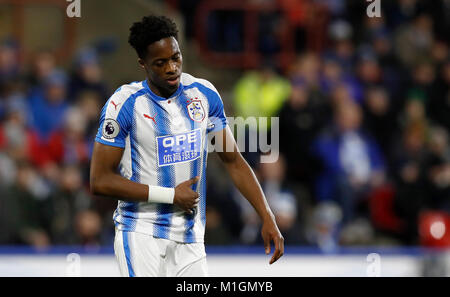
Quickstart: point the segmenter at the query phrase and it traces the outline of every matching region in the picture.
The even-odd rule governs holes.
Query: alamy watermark
[[[69,277],[80,277],[81,275],[81,258],[79,254],[75,253],[71,253],[67,255],[66,260],[67,264],[66,269],[66,276]]]
[[[75,17],[80,18],[81,16],[81,0],[66,0],[67,2],[71,2],[70,3],[67,7],[66,12],[67,16],[71,18]]]
[[[371,2],[367,7],[366,12],[367,16],[372,18],[373,17],[381,17],[381,0],[366,0],[367,2]]]
[[[249,117],[245,118],[241,117],[227,117],[228,125],[231,131],[235,133],[235,139],[237,146],[241,152],[260,153],[261,155],[261,163],[272,163],[277,161],[279,157],[279,117],[271,117],[269,126],[269,118],[265,117]],[[234,148],[233,143],[223,143],[222,139],[215,134],[212,135],[214,136],[208,137],[208,152],[232,152]]]
[[[371,253],[367,256],[366,260],[369,264],[367,267],[366,271],[366,275],[369,277],[380,277],[381,275],[381,258],[379,254],[377,253]]]

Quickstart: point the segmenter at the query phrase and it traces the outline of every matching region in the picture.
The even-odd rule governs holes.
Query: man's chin
[[[165,84],[171,88],[171,89],[178,88],[178,87],[180,83],[180,77],[179,75],[176,79],[168,80],[165,81]]]
[[[179,81],[175,84],[171,84],[167,83],[165,85],[165,89],[169,91],[176,91],[178,88],[180,84]]]
[[[160,90],[163,91],[163,97],[165,97],[172,96],[177,90],[179,86],[179,83],[175,85],[165,83],[163,86],[161,86]]]
[[[156,88],[159,92],[161,96],[165,97],[170,96],[175,92],[176,92],[180,84],[179,80],[176,84],[171,84],[166,81],[162,80],[164,81],[159,81],[158,84],[153,84],[154,88]]]

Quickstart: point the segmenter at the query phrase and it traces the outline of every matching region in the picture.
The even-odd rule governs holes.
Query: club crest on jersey
[[[191,119],[194,121],[198,122],[202,122],[205,117],[205,111],[200,100],[192,100],[187,106],[188,113]]]
[[[113,119],[106,119],[103,126],[103,130],[102,134],[104,138],[108,139],[112,139],[116,137],[119,133],[120,129],[119,124]]]

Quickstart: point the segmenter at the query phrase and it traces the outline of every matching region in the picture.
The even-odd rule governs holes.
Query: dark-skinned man
[[[163,16],[149,16],[133,24],[130,30],[129,43],[137,52],[139,65],[146,72],[147,80],[121,86],[108,100],[102,111],[91,163],[91,190],[94,194],[115,197],[120,201],[113,217],[116,228],[114,247],[120,271],[122,276],[207,276],[208,272],[204,245],[206,189],[207,135],[212,132],[223,146],[218,153],[235,185],[257,211],[263,223],[261,233],[264,240],[266,254],[270,254],[270,245],[272,240],[275,248],[270,264],[278,260],[284,253],[284,243],[274,218],[255,175],[240,153],[227,123],[220,95],[211,83],[182,72],[182,57],[177,40],[177,27],[171,20]]]

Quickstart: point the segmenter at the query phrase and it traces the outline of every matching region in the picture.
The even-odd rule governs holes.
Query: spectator
[[[256,124],[250,124],[248,128],[245,126],[245,147],[241,148],[244,158],[254,167],[258,161],[258,153],[250,144],[248,140],[253,135],[258,135],[258,131],[267,131],[271,126],[271,117],[276,116],[283,104],[287,99],[291,90],[291,85],[287,79],[279,75],[268,64],[261,71],[252,71],[245,73],[241,79],[236,84],[233,90],[234,96],[233,100],[235,111],[235,116],[244,118],[244,120],[255,120]],[[267,143],[271,142],[270,137],[270,133],[268,133]],[[261,121],[262,118],[268,121]]]
[[[38,135],[26,126],[26,121],[27,107],[25,102],[17,98],[8,102],[5,120],[1,126],[0,124],[0,137],[2,140],[0,147],[3,150],[4,154],[14,162],[29,161],[34,161],[36,156],[34,156],[36,145],[38,142]],[[8,172],[4,173],[8,175]]]
[[[6,39],[0,43],[0,86],[6,82],[15,78],[19,75],[20,68],[18,58],[18,46],[14,41],[10,39]]]
[[[77,213],[74,222],[75,228],[75,233],[77,237],[77,242],[82,245],[89,248],[99,248],[101,244],[101,230],[102,228],[101,219],[98,213],[92,210],[85,210]]]
[[[357,64],[356,76],[358,77],[359,87],[367,88],[373,86],[379,85],[383,83],[382,78],[382,74],[381,69],[375,54],[371,48],[360,49],[360,55]],[[358,90],[359,98],[362,98],[361,90]]]
[[[406,126],[403,135],[403,141],[399,144],[395,153],[394,166],[394,176],[396,183],[396,191],[394,203],[396,211],[399,217],[405,221],[406,225],[406,230],[403,235],[403,240],[409,244],[414,244],[417,237],[417,219],[421,210],[429,204],[428,196],[426,188],[425,165],[428,154],[425,144],[425,126],[419,122],[413,122]]]
[[[321,86],[325,93],[329,94],[331,90],[338,84],[342,81],[343,77],[343,71],[338,61],[329,57],[325,57],[322,62],[322,71],[320,80]]]
[[[3,219],[8,223],[7,228],[7,234],[9,234],[9,243],[24,244],[40,248],[48,246],[51,241],[48,233],[51,215],[49,197],[50,190],[42,179],[29,163],[25,162],[19,162],[15,182],[11,185],[6,187],[2,200],[5,206]]]
[[[399,61],[396,59],[393,47],[392,34],[386,27],[373,32],[369,43],[376,57],[381,70],[383,86],[387,89],[392,98],[396,98],[401,95],[402,85],[406,84],[406,78],[408,77],[408,73],[399,65]],[[373,20],[378,18],[369,18]]]
[[[110,96],[107,86],[103,80],[102,71],[99,62],[99,58],[97,52],[91,48],[85,48],[79,52],[75,60],[75,71],[70,80],[68,98],[72,101],[76,100],[82,92],[89,91],[96,92],[101,99],[105,100]]]
[[[439,72],[439,75],[435,82],[434,86],[432,88],[432,94],[428,102],[427,107],[427,114],[433,119],[440,125],[441,125],[449,131],[450,131],[450,106],[449,102],[450,92],[450,59],[448,59],[445,64],[443,64]]]
[[[54,243],[61,244],[74,244],[81,241],[76,236],[76,218],[77,214],[88,209],[91,205],[91,197],[83,187],[82,175],[80,169],[75,165],[65,165],[61,172],[61,175],[57,189],[52,194],[53,213],[52,218],[52,238]],[[87,240],[88,243],[92,238],[84,238],[84,224],[79,231],[82,233],[78,234],[83,240]]]
[[[101,103],[103,99],[99,97],[98,93],[90,91],[88,91],[80,94],[77,100],[78,104],[77,105],[83,115],[86,119],[85,139],[93,139],[97,133],[98,125],[98,115],[100,112],[102,107]]]
[[[429,15],[422,13],[417,15],[411,23],[406,23],[396,32],[395,41],[395,50],[398,58],[404,66],[411,68],[416,62],[422,61],[430,56],[434,36],[432,31],[433,21]]]
[[[307,231],[307,238],[310,244],[318,246],[322,251],[330,253],[334,252],[338,249],[339,241],[339,233],[342,221],[342,209],[335,203],[330,201],[320,203],[314,208],[310,225]]]
[[[223,221],[221,213],[213,206],[208,206],[206,212],[206,221],[205,238],[205,242],[209,245],[225,245],[231,242],[231,235],[228,230]]]
[[[270,117],[275,115],[289,96],[291,87],[288,81],[284,78],[280,76],[270,67],[266,67],[260,71],[252,71],[245,74],[237,83],[234,88],[234,104],[237,116],[241,116],[245,118],[258,116],[259,117]]]
[[[35,53],[32,60],[31,64],[31,70],[28,76],[28,82],[31,88],[37,87],[38,88],[42,87],[45,83],[48,78],[56,69],[56,59],[54,55],[51,51],[46,50],[42,50]]]
[[[345,224],[361,214],[356,210],[365,197],[368,191],[381,184],[384,176],[384,163],[378,147],[374,140],[361,129],[362,113],[360,107],[354,103],[348,101],[337,106],[335,110],[334,121],[334,126],[330,128],[325,132],[318,136],[313,145],[313,151],[321,161],[323,165],[323,171],[318,178],[316,186],[316,193],[318,201],[331,201],[335,200],[343,210],[343,220]]]
[[[426,116],[425,103],[426,98],[423,91],[415,90],[411,90],[408,95],[408,99],[407,100],[403,111],[400,115],[400,125],[401,129],[402,129],[412,123],[421,123],[426,129],[427,123],[428,125],[428,120]]]
[[[448,135],[443,127],[433,127],[430,132],[430,137],[428,145],[429,156],[425,163],[425,173],[429,187],[429,195],[430,199],[429,206],[434,209],[450,212],[450,150],[448,140]]]
[[[67,110],[64,122],[62,129],[54,132],[50,135],[47,147],[46,148],[50,161],[61,164],[86,164],[89,159],[89,148],[85,137],[85,133],[87,122],[86,118],[79,108],[73,107]]]
[[[431,63],[420,63],[416,65],[413,69],[413,74],[410,91],[422,92],[424,101],[428,101],[432,94],[432,90],[435,79],[435,72],[434,68]]]
[[[321,62],[318,55],[314,53],[306,53],[298,58],[297,62],[293,66],[290,73],[291,79],[293,83],[305,83],[309,91],[310,90],[314,90],[319,89],[320,85],[319,86],[320,80],[320,68]]]
[[[291,95],[280,111],[279,116],[280,124],[280,150],[290,162],[287,162],[287,178],[294,182],[302,182],[311,183],[316,171],[317,165],[311,153],[311,144],[316,135],[324,126],[328,120],[329,108],[321,96],[314,96],[314,92],[309,92],[306,83],[296,82],[293,86]],[[292,139],[296,140],[294,143]]]
[[[43,92],[34,93],[29,100],[31,115],[32,119],[30,125],[35,130],[36,130],[40,138],[44,142],[46,142],[51,133],[57,131],[63,122],[63,118],[68,106],[66,94],[67,95],[66,89],[67,79],[65,73],[59,70],[53,72],[46,80]]]
[[[333,59],[337,61],[340,65],[345,75],[352,73],[354,65],[354,45],[351,39],[353,35],[353,31],[351,26],[347,21],[340,19],[342,20],[337,20],[330,24],[329,29],[329,36],[331,40],[332,44],[331,48],[325,52],[325,57]]]
[[[365,126],[372,134],[382,150],[385,156],[388,156],[391,146],[393,136],[391,130],[396,124],[396,117],[392,105],[392,103],[387,91],[381,87],[374,87],[366,89],[365,100],[363,105]]]

